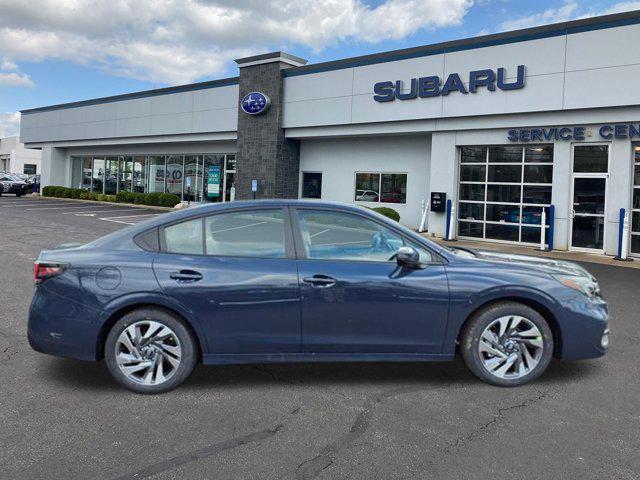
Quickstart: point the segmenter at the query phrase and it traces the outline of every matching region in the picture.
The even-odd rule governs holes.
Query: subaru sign
[[[525,84],[525,75],[526,69],[525,65],[518,65],[516,79],[508,81],[505,68],[499,68],[495,71],[491,69],[485,69],[470,72],[464,82],[459,73],[451,73],[442,84],[440,76],[429,76],[410,79],[408,92],[402,80],[379,82],[374,85],[374,101],[379,102],[388,102],[396,100],[408,100],[418,98],[424,98],[448,95],[456,91],[463,94],[475,93],[481,88],[485,88],[492,93],[497,88],[504,91],[519,89],[523,88]],[[468,81],[468,87],[465,86],[465,81]]]
[[[242,110],[246,113],[250,115],[258,115],[264,113],[270,105],[270,100],[268,96],[262,93],[258,92],[251,92],[245,96],[242,100],[241,105]]]

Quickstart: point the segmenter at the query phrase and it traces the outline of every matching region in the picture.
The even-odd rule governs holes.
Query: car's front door
[[[303,352],[408,353],[440,353],[445,332],[449,305],[449,291],[445,268],[437,256],[396,231],[368,217],[327,209],[314,209],[298,208],[292,215],[295,231],[301,294],[302,334]],[[400,268],[391,257],[401,245],[410,245],[418,249],[425,266],[421,269]]]
[[[161,234],[163,252],[156,255],[154,262],[154,271],[164,292],[179,301],[200,324],[207,337],[207,353],[275,353],[300,351],[300,317],[298,280],[287,210],[269,208],[223,212],[167,226]]]

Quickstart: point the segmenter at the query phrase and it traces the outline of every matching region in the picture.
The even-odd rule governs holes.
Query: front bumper
[[[608,307],[605,301],[601,299],[587,300],[583,295],[571,301],[564,303],[564,314],[560,321],[562,350],[560,359],[568,361],[595,358],[605,355],[609,348],[609,314]],[[606,342],[602,341],[606,336]]]

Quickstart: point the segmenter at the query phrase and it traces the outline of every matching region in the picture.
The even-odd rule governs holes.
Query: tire
[[[461,342],[460,351],[465,362],[472,373],[485,382],[499,386],[510,387],[522,385],[536,379],[545,371],[552,357],[554,344],[552,332],[546,320],[535,310],[521,303],[506,301],[493,304],[477,312],[464,327],[460,338]]]
[[[156,394],[166,392],[175,388],[181,384],[188,378],[196,364],[198,356],[196,339],[182,319],[160,308],[149,307],[135,310],[126,314],[113,325],[105,341],[105,361],[110,372],[116,381],[126,388],[135,392],[145,394]],[[149,335],[155,340],[146,344]]]

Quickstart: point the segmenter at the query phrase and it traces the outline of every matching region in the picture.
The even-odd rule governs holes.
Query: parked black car
[[[2,187],[0,192],[0,196],[3,194],[14,194],[18,197],[22,196],[27,194],[27,183],[17,177],[13,176],[14,175],[3,173],[5,174],[0,174],[0,184]]]

